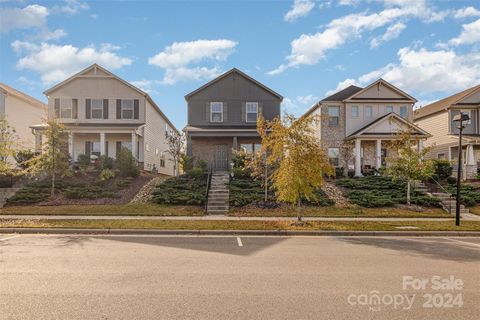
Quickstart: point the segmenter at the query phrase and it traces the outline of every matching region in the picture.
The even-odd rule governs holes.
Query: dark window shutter
[[[242,122],[246,122],[246,102],[242,102],[241,112],[241,116]]]
[[[223,122],[227,122],[228,120],[228,106],[226,102],[223,102]]]
[[[91,99],[86,99],[86,108],[85,110],[86,114],[85,118],[88,119],[92,118],[91,117]]]
[[[90,145],[90,141],[85,141],[85,155],[86,155],[90,156],[91,152]]]
[[[136,99],[134,101],[134,119],[139,119],[139,101],[140,100]]]
[[[54,103],[54,105],[55,117],[58,118],[60,117],[60,100],[59,98],[55,98]]]
[[[74,119],[78,119],[78,99],[72,99],[72,118]]]
[[[105,141],[105,153],[108,158],[109,154],[109,150],[108,149],[109,145],[108,141]]]
[[[207,122],[210,122],[211,121],[211,117],[210,102],[207,102],[206,105],[206,118],[205,118]]]
[[[122,141],[117,141],[116,144],[116,158],[120,152],[122,147],[121,142]]]
[[[121,99],[117,99],[116,102],[116,119],[121,119]]]
[[[109,107],[109,101],[108,99],[104,99],[103,102],[103,117],[104,119],[108,119]]]

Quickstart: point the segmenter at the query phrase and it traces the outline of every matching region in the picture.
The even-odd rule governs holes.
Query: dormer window
[[[210,121],[213,122],[223,122],[223,102],[211,102],[210,105]]]
[[[247,102],[246,105],[246,121],[249,122],[256,122],[258,117],[258,102]]]

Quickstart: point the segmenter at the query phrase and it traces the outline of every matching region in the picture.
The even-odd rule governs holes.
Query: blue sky
[[[148,92],[177,127],[182,129],[186,122],[186,105],[183,96],[209,80],[233,67],[239,68],[284,96],[284,111],[300,115],[319,99],[350,84],[365,86],[381,76],[411,94],[424,104],[480,83],[480,1],[382,0],[294,1],[11,1],[0,0],[0,80],[41,100],[47,100],[41,92],[95,62]]]

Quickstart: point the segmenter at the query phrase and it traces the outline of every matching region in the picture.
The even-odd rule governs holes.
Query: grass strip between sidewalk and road
[[[411,231],[411,229],[398,229],[398,227],[417,227],[416,231],[480,231],[480,222],[474,221],[463,221],[460,227],[456,227],[453,221],[393,221],[391,222],[381,221],[309,221],[303,226],[294,226],[291,221],[237,221],[215,220],[217,221],[192,220],[188,221],[184,220],[92,220],[85,219],[79,220],[74,219],[64,220],[60,219],[44,220],[8,219],[0,219],[0,228],[80,228],[103,229],[148,229],[171,230],[317,230],[340,231],[398,231],[407,230]]]
[[[112,216],[116,215],[121,216],[202,216],[206,214],[201,206],[162,205],[152,204],[127,204],[125,205],[71,205],[49,206],[25,206],[7,207],[0,209],[0,219],[2,215],[58,215],[81,216]],[[391,207],[385,208],[360,208],[316,207],[302,207],[302,215],[306,217],[367,217],[390,218],[448,218],[453,217],[441,209],[435,208],[426,208],[420,212],[413,211],[400,208]],[[247,217],[296,217],[297,213],[294,207],[282,207],[275,209],[243,208],[232,208],[228,216]]]

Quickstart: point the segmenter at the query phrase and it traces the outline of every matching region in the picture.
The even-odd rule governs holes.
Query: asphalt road
[[[0,319],[363,319],[478,319],[480,312],[480,238],[452,238],[306,237],[190,237],[130,236],[0,235]]]

